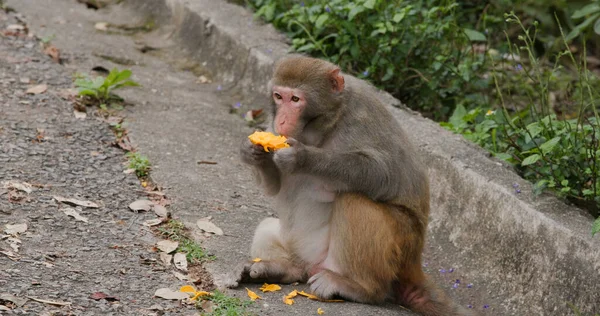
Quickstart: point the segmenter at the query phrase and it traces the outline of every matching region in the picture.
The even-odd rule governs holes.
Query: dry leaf
[[[6,301],[11,302],[17,306],[18,307],[24,306],[27,301],[27,299],[25,298],[18,297],[8,293],[0,293],[0,301]]]
[[[133,202],[129,205],[129,207],[130,209],[137,212],[138,211],[149,211],[152,207],[155,204],[151,201],[147,200],[138,200]]]
[[[26,223],[21,223],[23,224],[6,224],[5,227],[4,231],[6,234],[16,236],[17,234],[24,233],[26,230],[27,232],[28,227]]]
[[[252,291],[247,288],[246,287],[248,297],[253,301],[257,300],[255,299],[260,299],[261,297],[256,294],[256,293]]]
[[[176,268],[183,271],[187,271],[187,263],[186,254],[184,253],[176,253],[173,257],[173,261]]]
[[[94,203],[90,201],[86,201],[69,198],[65,198],[60,196],[54,196],[54,200],[55,199],[59,202],[61,202],[67,204],[78,206],[93,208],[99,208],[98,204]]]
[[[40,299],[32,297],[27,297],[30,299],[39,302],[52,305],[61,306],[68,306],[72,304],[73,303],[67,302],[53,301],[42,299]]]
[[[143,222],[143,225],[149,227],[160,225],[163,221],[163,220],[159,218],[160,219],[155,219],[147,220]]]
[[[18,254],[21,243],[22,243],[20,239],[9,237],[11,238],[7,238],[6,240],[9,245],[14,251],[16,254],[17,252]]]
[[[157,242],[157,248],[166,253],[170,253],[176,250],[179,244],[180,243],[168,240],[165,240]]]
[[[173,256],[163,252],[161,252],[159,256],[164,265],[168,267],[169,266],[170,266]]]
[[[87,113],[85,112],[83,112],[75,110],[74,113],[75,118],[78,119],[85,119],[87,117]]]
[[[168,218],[169,216],[169,212],[164,206],[157,204],[156,203],[153,207],[153,209],[156,215],[163,218]]]
[[[81,221],[87,223],[88,223],[88,218],[81,216],[76,209],[72,208],[65,208],[61,210],[67,215],[72,217],[77,221]]]
[[[254,258],[256,259],[251,260],[256,263],[257,262],[259,262],[263,260],[260,258]]]
[[[14,261],[16,261],[20,259],[20,256],[17,254],[11,251],[0,251],[0,254],[4,254],[6,256],[10,259]]]
[[[321,315],[324,314],[324,310],[323,312],[322,308],[318,308],[317,310],[317,314]]]
[[[11,24],[6,27],[7,30],[16,30],[20,31],[21,30],[25,30],[25,27],[23,25],[17,24]]]
[[[156,290],[156,291],[154,295],[161,298],[171,300],[180,300],[184,299],[189,298],[189,295],[185,293],[177,291],[174,291],[168,288],[163,288]]]
[[[3,187],[6,189],[14,189],[20,191],[22,191],[28,193],[28,194],[32,192],[32,187],[29,183],[25,182],[5,181],[3,183]]]
[[[127,169],[122,172],[126,174],[131,174],[135,172],[135,169],[131,168]]]
[[[281,288],[279,285],[275,284],[268,284],[266,283],[259,289],[263,292],[273,292],[281,290]]]
[[[219,235],[223,235],[223,231],[221,229],[211,222],[206,220],[200,219],[196,223],[199,228],[203,231]]]
[[[188,279],[189,278],[185,275],[179,272],[175,271],[171,271],[171,272],[178,280],[183,281],[187,281]]]
[[[99,22],[95,24],[95,29],[101,31],[107,31],[108,29],[108,23],[106,22]]]
[[[49,45],[44,49],[44,53],[51,57],[55,62],[59,63],[60,61],[60,53],[58,49],[54,46],[53,45]]]
[[[38,85],[31,87],[28,89],[26,91],[27,94],[40,94],[44,92],[48,89],[48,86],[45,84],[41,84],[39,85]]]

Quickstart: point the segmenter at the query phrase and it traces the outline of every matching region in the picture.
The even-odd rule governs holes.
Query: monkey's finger
[[[298,144],[298,141],[296,139],[292,138],[287,138],[286,143],[287,143],[291,146],[293,147],[294,146]]]

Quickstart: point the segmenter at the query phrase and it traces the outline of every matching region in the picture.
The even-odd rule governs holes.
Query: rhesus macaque
[[[422,271],[421,258],[427,227],[430,204],[428,176],[413,147],[398,123],[378,99],[372,86],[351,76],[344,76],[338,67],[326,61],[304,57],[288,57],[278,63],[269,86],[272,100],[271,113],[272,119],[267,130],[287,137],[290,147],[269,152],[245,139],[241,149],[241,160],[252,166],[267,195],[273,196],[278,218],[268,218],[261,222],[256,230],[250,252],[252,258],[259,257],[262,261],[245,263],[237,281],[281,283],[308,282],[311,291],[320,298],[329,299],[339,297],[357,302],[376,304],[389,300],[400,303],[424,315],[468,315],[467,311],[450,301],[442,291],[433,286]]]

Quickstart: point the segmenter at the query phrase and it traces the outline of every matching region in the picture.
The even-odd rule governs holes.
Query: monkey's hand
[[[255,166],[260,166],[264,164],[272,159],[272,153],[264,150],[263,146],[253,144],[247,137],[242,144],[240,151],[242,161],[247,164]]]
[[[273,160],[275,164],[278,168],[283,174],[287,174],[292,173],[298,170],[303,163],[306,152],[306,148],[303,144],[292,138],[288,138],[286,142],[291,146],[289,147],[280,149],[275,152],[273,156]]]

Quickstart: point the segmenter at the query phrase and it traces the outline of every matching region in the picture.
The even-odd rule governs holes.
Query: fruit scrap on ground
[[[264,132],[256,131],[248,137],[252,143],[258,145],[262,146],[267,153],[269,150],[273,150],[273,151],[284,148],[289,147],[289,144],[286,143],[286,136],[277,136],[272,133],[268,132]]]

